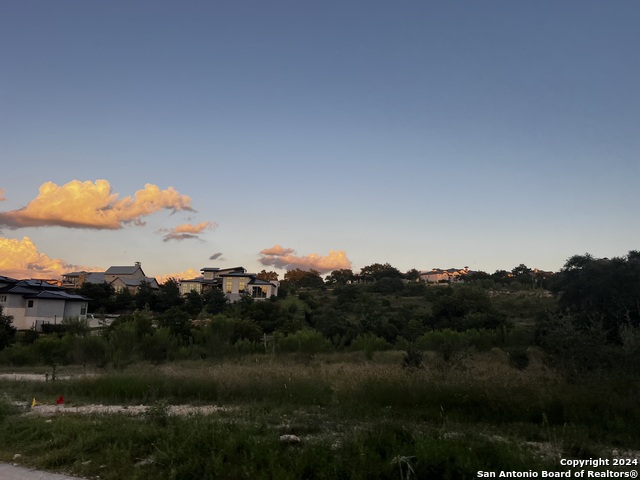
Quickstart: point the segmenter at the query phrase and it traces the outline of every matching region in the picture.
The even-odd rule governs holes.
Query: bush
[[[521,348],[516,347],[505,350],[509,358],[509,365],[519,370],[525,370],[528,366],[530,362],[529,354],[526,348],[520,347]]]
[[[22,366],[33,365],[38,364],[39,358],[32,345],[27,345],[15,344],[10,347],[0,351],[0,364],[15,366]]]
[[[374,352],[388,350],[390,347],[389,343],[384,339],[377,336],[372,333],[366,333],[362,334],[359,334],[354,340],[351,345],[351,350],[364,352],[366,358],[369,360],[373,359]]]
[[[285,336],[276,331],[274,338],[276,350],[280,352],[291,352],[314,354],[332,350],[332,343],[319,332],[315,330],[306,328]]]
[[[415,347],[411,346],[405,353],[403,356],[402,365],[403,368],[412,369],[418,369],[423,368],[424,364],[423,363],[424,358],[422,353]]]

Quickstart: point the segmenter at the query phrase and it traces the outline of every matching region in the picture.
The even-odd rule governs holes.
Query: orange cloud
[[[198,277],[202,275],[200,271],[191,268],[179,273],[166,274],[155,278],[159,284],[163,284],[170,279],[183,280],[192,279]]]
[[[321,256],[313,253],[302,257],[295,255],[295,250],[288,248],[284,248],[279,245],[275,245],[272,247],[261,251],[262,258],[259,260],[263,265],[290,270],[297,268],[304,270],[314,269],[321,273],[327,273],[335,270],[349,268],[351,267],[351,262],[347,257],[345,251],[338,251],[330,250],[328,256]]]
[[[0,213],[0,225],[12,228],[50,226],[60,226],[72,228],[111,229],[121,229],[125,224],[132,223],[143,226],[142,218],[163,209],[169,210],[173,212],[183,210],[192,211],[190,197],[180,194],[172,187],[162,190],[156,185],[146,184],[144,189],[137,191],[133,197],[118,198],[119,194],[112,193],[110,184],[107,180],[85,181],[74,180],[62,186],[47,182],[41,185],[38,196],[21,209]]]
[[[274,245],[272,248],[265,249],[260,252],[261,255],[272,256],[286,256],[295,253],[295,250],[288,248],[286,249],[279,245]]]
[[[181,240],[195,238],[199,238],[198,235],[206,230],[211,230],[217,227],[217,224],[213,222],[202,222],[196,225],[188,224],[179,225],[173,229],[161,229],[160,232],[168,232],[163,239],[165,242],[171,240]]]
[[[0,201],[5,201],[5,197],[4,196],[5,190],[0,188]]]
[[[20,279],[25,278],[58,278],[65,273],[78,270],[95,271],[100,269],[69,264],[59,259],[52,259],[45,254],[39,252],[37,248],[30,238],[25,237],[21,240],[0,237],[0,275],[12,277]]]

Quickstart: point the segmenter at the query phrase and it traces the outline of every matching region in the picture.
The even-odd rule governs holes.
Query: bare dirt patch
[[[29,408],[25,415],[48,416],[53,416],[63,414],[80,414],[84,415],[95,414],[111,414],[140,415],[145,413],[152,407],[144,405],[111,405],[91,404],[75,406],[53,405],[47,405],[39,404]],[[167,407],[169,415],[175,415],[182,416],[198,414],[201,415],[207,415],[232,410],[230,407],[223,407],[215,405],[203,405],[199,406],[191,405],[171,405]]]
[[[5,373],[0,375],[0,380],[28,381],[41,382],[50,381],[52,376],[48,373],[43,374],[27,373]],[[56,380],[65,380],[73,378],[94,377],[99,376],[96,374],[83,374],[79,375],[56,375]]]

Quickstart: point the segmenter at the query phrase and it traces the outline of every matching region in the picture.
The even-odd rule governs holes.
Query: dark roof
[[[241,266],[237,266],[239,267],[233,267],[225,268],[221,269],[216,267],[204,267],[200,269],[202,273],[203,272],[207,271],[218,272],[222,273],[223,272],[237,272],[239,271],[246,272],[245,268]]]
[[[112,283],[116,282],[118,280],[122,281],[126,286],[131,287],[135,287],[139,286],[142,282],[147,282],[145,283],[152,284],[157,283],[155,279],[150,277],[145,277],[141,279],[136,279],[119,277],[110,282]]]
[[[270,285],[275,287],[276,286],[272,283],[268,281],[260,279],[253,277],[248,284],[251,285]]]
[[[104,273],[111,275],[120,275],[133,274],[136,270],[141,269],[141,265],[135,265],[133,266],[112,266]]]
[[[44,282],[36,280],[22,280],[16,284],[0,288],[0,292],[20,295],[24,298],[32,298],[49,299],[71,301],[87,301],[89,299],[80,295],[72,294],[68,293],[62,288],[48,284]]]
[[[55,300],[78,301],[88,301],[88,298],[80,295],[70,294],[63,291],[43,291],[45,292],[40,292],[29,295],[23,295],[24,298],[52,299]]]
[[[250,277],[256,274],[252,274],[240,272],[233,271],[235,272],[226,273],[219,275],[222,277]]]
[[[105,273],[106,272],[87,272],[85,278],[85,282],[90,283],[101,283],[106,282]]]
[[[66,273],[61,276],[65,277],[78,277],[83,274],[85,274],[88,272],[84,271],[81,271],[77,272],[72,272]]]

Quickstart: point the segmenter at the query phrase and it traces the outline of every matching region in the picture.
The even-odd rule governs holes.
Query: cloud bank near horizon
[[[27,278],[58,278],[65,273],[72,271],[77,271],[81,270],[90,271],[100,271],[101,269],[94,267],[89,267],[70,264],[60,259],[56,258],[52,259],[44,253],[40,253],[35,245],[30,238],[25,236],[22,240],[0,237],[0,274],[20,279]]]
[[[144,188],[136,192],[133,197],[129,196],[119,199],[119,193],[112,193],[112,188],[107,180],[85,181],[74,180],[62,186],[47,181],[41,185],[37,197],[21,209],[4,212],[0,212],[0,227],[15,229],[29,227],[59,226],[68,228],[101,229],[117,230],[123,228],[125,224],[144,225],[143,218],[161,210],[169,210],[173,213],[179,211],[193,211],[190,197],[181,194],[172,187],[162,190],[157,185],[145,184]],[[4,199],[2,190],[0,192],[0,198]]]
[[[178,281],[196,278],[202,276],[201,272],[192,268],[190,268],[182,272],[166,274],[156,277],[157,283],[162,284],[166,283],[169,279],[174,279]]]
[[[297,256],[295,250],[290,248],[285,248],[279,245],[274,246],[263,250],[259,254],[263,256],[258,261],[263,265],[289,270],[298,268],[304,270],[316,270],[322,274],[330,272],[334,270],[351,268],[351,262],[347,257],[345,251],[330,250],[328,256],[321,256],[314,253],[304,256]]]

